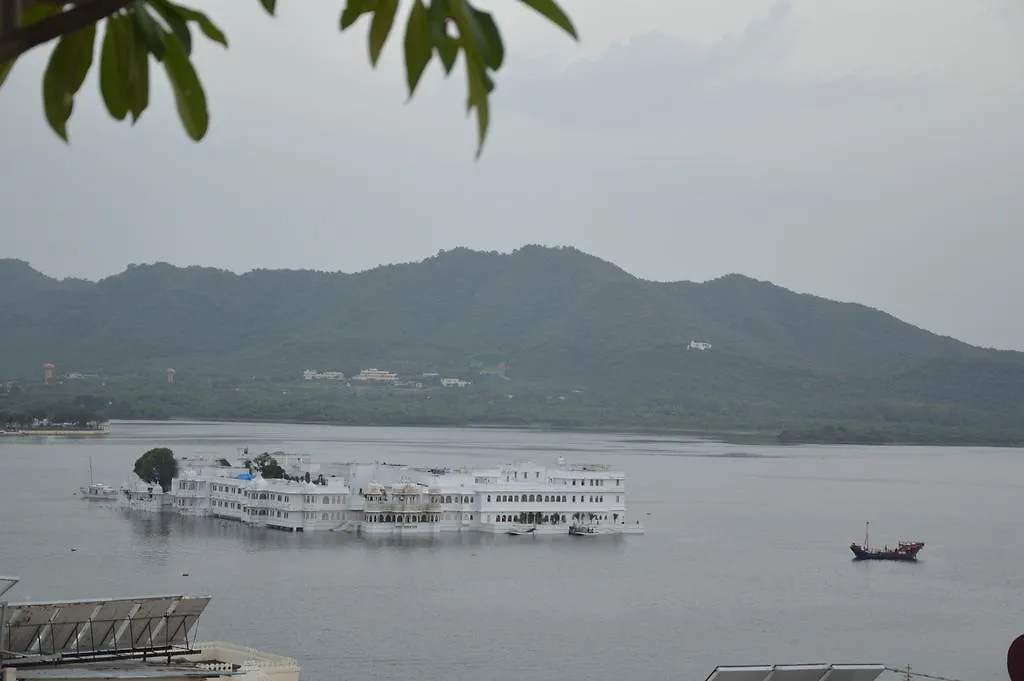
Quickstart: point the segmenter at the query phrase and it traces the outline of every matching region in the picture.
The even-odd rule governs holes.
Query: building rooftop
[[[162,661],[124,660],[92,663],[57,664],[33,667],[17,667],[17,679],[33,679],[47,680],[68,679],[88,679],[92,680],[113,679],[207,678],[213,678],[232,675],[235,671],[228,666],[203,665],[188,661],[175,661],[169,664],[164,657]]]

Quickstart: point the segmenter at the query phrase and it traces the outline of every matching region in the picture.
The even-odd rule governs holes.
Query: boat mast
[[[869,545],[869,527],[870,523],[868,520],[865,524],[865,534],[864,549],[868,551]]]
[[[89,456],[89,464],[90,480],[90,484],[93,484],[94,480],[93,479],[93,471],[91,459],[91,456]]]

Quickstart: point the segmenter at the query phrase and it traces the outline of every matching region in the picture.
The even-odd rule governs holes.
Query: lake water
[[[1023,630],[1024,544],[1015,534],[1024,513],[1024,455],[1018,450],[960,448],[804,447],[741,446],[674,438],[475,429],[341,428],[316,426],[188,423],[117,423],[103,440],[0,440],[0,572],[22,577],[9,600],[202,592],[215,597],[199,625],[199,638],[235,641],[299,659],[305,680],[476,681],[702,680],[718,664],[882,663],[970,681],[1004,681],[1006,647]],[[627,471],[627,506],[643,515],[647,535],[583,540],[566,537],[446,536],[436,540],[370,540],[343,534],[293,534],[245,527],[231,522],[128,514],[74,497],[92,459],[96,479],[118,485],[129,476],[135,458],[152,446],[170,446],[177,455],[234,455],[238,447],[307,453],[322,461],[377,460],[414,464],[485,465],[522,459],[553,463],[560,454],[571,460],[614,464]],[[852,563],[848,543],[862,539],[864,520],[872,521],[872,544],[915,538],[927,542],[918,564]]]

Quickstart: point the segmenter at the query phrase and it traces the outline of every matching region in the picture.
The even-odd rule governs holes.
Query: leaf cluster
[[[121,122],[129,117],[134,125],[149,105],[151,59],[163,67],[174,94],[177,112],[188,136],[195,141],[201,140],[208,130],[210,117],[205,91],[192,63],[193,27],[211,40],[227,47],[227,37],[204,13],[168,0],[126,0],[101,22],[92,21],[60,33],[43,75],[43,106],[48,124],[67,143],[69,122],[76,97],[94,63],[99,41],[99,81],[102,98],[110,115]],[[467,113],[476,112],[479,158],[490,122],[490,95],[495,87],[493,76],[504,64],[505,50],[500,31],[491,14],[475,7],[467,0],[414,0],[405,21],[404,50],[406,78],[410,99],[429,64],[436,54],[447,77],[462,54],[467,80]],[[363,15],[369,16],[368,45],[370,63],[375,67],[397,19],[400,0],[347,0],[340,17],[340,31],[350,29]],[[81,3],[67,4],[37,0],[24,9],[18,30],[53,21],[57,14],[73,12]],[[577,39],[574,24],[554,0],[519,0]],[[15,63],[13,59],[0,64],[0,86]],[[275,15],[277,0],[258,0],[267,14]],[[98,38],[100,22],[104,24],[102,38]]]
[[[137,459],[133,469],[136,475],[145,482],[160,485],[165,493],[171,488],[171,483],[178,473],[178,465],[171,449],[159,447],[149,450]]]
[[[482,150],[490,122],[489,97],[495,86],[492,75],[500,69],[504,61],[504,46],[499,29],[491,14],[476,8],[467,0],[414,0],[405,24],[404,49],[406,78],[410,99],[431,60],[437,55],[446,76],[450,74],[461,52],[463,57],[467,81],[467,113],[476,111],[478,139],[477,157]],[[348,0],[339,22],[342,32],[351,27],[364,15],[371,15],[368,33],[368,50],[371,63],[376,66],[395,22],[399,0]],[[577,33],[570,19],[554,0],[520,0],[577,39]]]

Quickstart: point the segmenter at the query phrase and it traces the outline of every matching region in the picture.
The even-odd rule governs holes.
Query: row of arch
[[[555,513],[549,514],[529,512],[525,512],[517,515],[511,514],[500,514],[496,516],[496,522],[501,523],[542,524],[546,523],[557,524],[566,522],[566,516]]]
[[[522,495],[496,495],[495,501],[500,503],[533,502],[563,503],[567,502],[567,495],[556,495],[524,494]],[[487,501],[492,502],[492,496],[488,494]]]
[[[423,514],[369,514],[365,517],[365,521],[369,523],[413,523],[417,522],[430,523],[440,522],[440,514],[432,513],[425,513]]]

